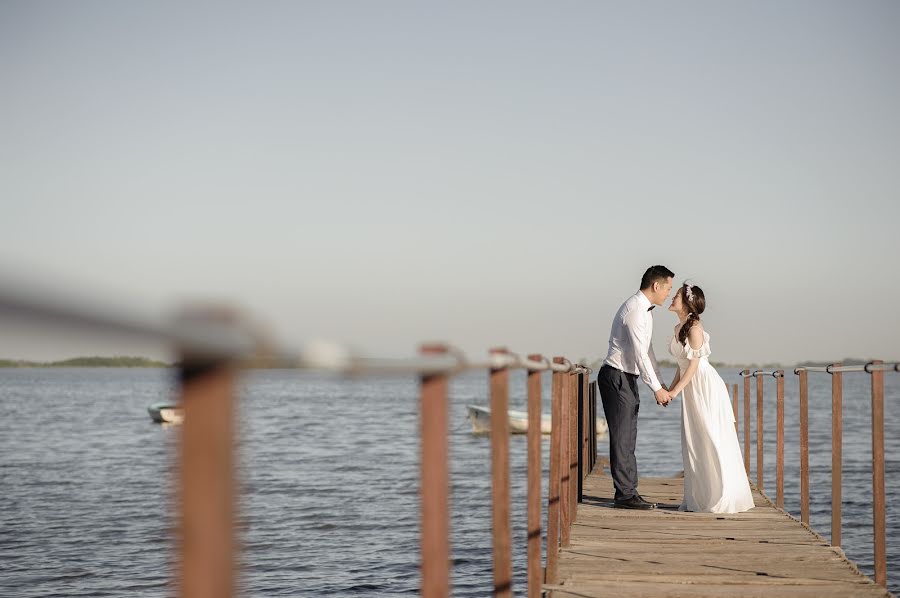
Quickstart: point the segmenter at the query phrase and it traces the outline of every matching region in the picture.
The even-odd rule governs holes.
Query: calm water
[[[241,451],[243,550],[242,592],[247,596],[374,596],[415,594],[418,588],[418,458],[416,382],[411,379],[342,380],[299,372],[275,370],[250,373],[242,382]],[[0,596],[170,596],[172,502],[169,481],[176,428],[151,424],[145,409],[149,403],[171,397],[170,373],[162,370],[99,369],[0,370]],[[465,416],[465,403],[486,404],[486,374],[474,373],[457,378],[451,386],[452,534],[454,596],[488,596],[492,585],[490,533],[490,473],[488,439],[471,435]],[[871,458],[868,375],[845,375],[844,546],[849,556],[871,575]],[[830,534],[830,375],[811,375],[811,418],[812,525],[826,537]],[[658,408],[644,388],[638,446],[641,475],[671,475],[681,469],[679,410]],[[886,414],[889,586],[900,590],[900,519],[895,503],[900,497],[900,427],[900,375],[886,374]],[[516,594],[524,592],[525,478],[525,438],[511,437]],[[787,382],[787,509],[799,514],[797,378],[789,374]],[[768,378],[767,389],[766,487],[774,490],[774,379]],[[514,373],[512,405],[524,406],[524,373]],[[733,372],[725,371],[729,382],[741,382]]]

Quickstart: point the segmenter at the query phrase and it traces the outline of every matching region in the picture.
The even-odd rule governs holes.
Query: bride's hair
[[[699,321],[699,317],[705,309],[705,296],[701,288],[695,285],[690,285],[684,282],[678,291],[681,295],[683,306],[688,310],[688,319],[681,328],[678,335],[678,340],[680,344],[684,344],[692,327]]]

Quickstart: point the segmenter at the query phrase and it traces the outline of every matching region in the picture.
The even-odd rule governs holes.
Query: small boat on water
[[[484,434],[490,432],[491,408],[473,405],[467,405],[468,417],[471,423],[475,434]],[[508,410],[507,414],[510,432],[514,434],[523,434],[528,432],[528,413],[522,411]],[[542,414],[541,421],[541,433],[549,435],[552,427],[550,414]],[[605,418],[597,417],[595,427],[596,434],[602,436],[607,433],[608,427]]]
[[[177,404],[163,402],[159,402],[150,405],[147,409],[152,420],[157,423],[166,423],[179,424],[183,422],[184,414],[182,407]]]

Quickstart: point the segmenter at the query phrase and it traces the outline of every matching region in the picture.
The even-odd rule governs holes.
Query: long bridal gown
[[[734,424],[735,420],[726,384],[709,362],[709,334],[704,331],[704,342],[698,350],[692,349],[687,340],[681,345],[674,335],[669,346],[670,353],[676,360],[683,376],[692,358],[699,358],[699,365],[692,379],[683,389],[682,412],[682,447],[684,474],[684,501],[680,507],[682,511],[722,513],[739,513],[753,508],[754,504]]]

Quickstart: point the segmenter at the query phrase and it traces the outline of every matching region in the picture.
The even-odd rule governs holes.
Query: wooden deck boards
[[[584,501],[579,506],[569,546],[561,549],[559,583],[544,586],[553,598],[576,597],[750,597],[793,596],[810,597],[893,596],[859,572],[840,550],[776,507],[762,494],[754,490],[755,508],[746,513],[727,515],[677,512],[682,496],[682,480],[678,478],[645,478],[640,481],[640,492],[647,499],[659,503],[660,508],[652,511],[633,511],[612,508],[613,485],[609,476],[596,473],[584,481]]]

